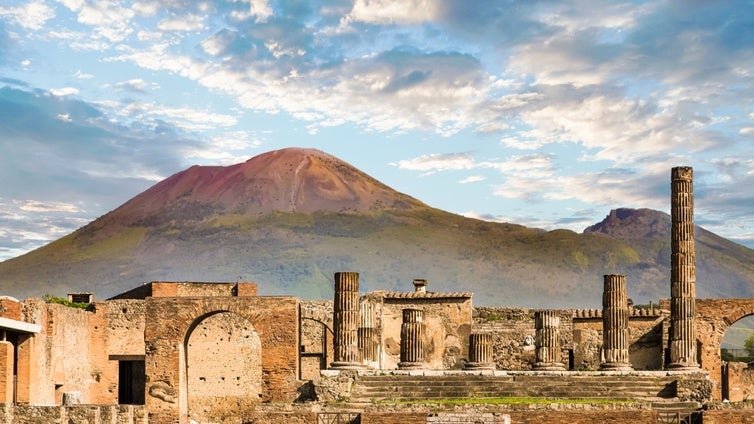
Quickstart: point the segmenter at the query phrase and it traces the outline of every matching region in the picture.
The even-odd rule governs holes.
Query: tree
[[[747,351],[749,356],[754,358],[754,333],[753,333],[745,340],[744,345],[744,347]]]

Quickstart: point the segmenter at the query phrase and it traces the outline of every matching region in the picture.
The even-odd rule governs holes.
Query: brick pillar
[[[4,404],[9,405],[14,403],[14,348],[11,342],[5,341],[0,341],[0,404]]]
[[[374,318],[374,304],[367,302],[362,302],[360,308],[360,326],[358,329],[358,346],[361,364],[369,368],[379,368],[379,345],[378,334]]]
[[[355,272],[339,272],[334,274],[334,304],[333,308],[334,346],[334,360],[331,364],[331,368],[338,369],[354,369],[361,368],[359,361],[358,341],[359,311],[359,274]]]
[[[473,370],[494,370],[495,366],[493,360],[493,344],[492,335],[488,333],[472,333],[469,337],[469,361],[465,366],[466,369]]]
[[[560,362],[561,350],[560,352],[559,329],[560,319],[556,311],[548,310],[535,311],[534,317],[536,334],[535,339],[536,350],[534,370],[565,370],[564,364]]]
[[[603,343],[604,361],[599,368],[604,370],[629,371],[633,370],[629,362],[629,345],[628,341],[629,333],[628,327],[629,311],[625,275],[604,275],[603,308]]]
[[[693,169],[689,167],[674,167],[671,172],[671,321],[669,338],[670,362],[667,366],[668,369],[690,370],[699,368],[696,356],[695,305],[695,256],[694,233]]]
[[[424,367],[424,353],[423,338],[424,334],[423,315],[423,311],[416,309],[403,309],[402,314],[401,336],[400,343],[400,361],[398,364],[399,369],[416,369]]]

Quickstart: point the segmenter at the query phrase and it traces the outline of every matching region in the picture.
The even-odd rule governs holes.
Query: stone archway
[[[254,403],[259,401],[262,391],[261,344],[260,339],[251,323],[246,319],[234,313],[222,311],[209,314],[197,319],[187,333],[184,345],[185,363],[186,404],[188,419],[192,422],[224,422],[228,419],[241,417],[253,410]]]
[[[148,379],[145,390],[145,399],[150,421],[188,424],[188,406],[186,353],[188,340],[200,322],[217,313],[230,313],[243,318],[258,335],[261,345],[261,360],[259,364],[262,376],[261,397],[257,396],[255,401],[268,402],[289,402],[295,399],[299,373],[299,300],[291,297],[148,297],[145,306],[145,373]]]
[[[731,325],[742,318],[754,314],[754,299],[696,299],[696,324],[699,349],[698,354],[701,368],[708,372],[713,383],[713,397],[718,400],[722,400],[722,372],[721,345],[725,333]]]
[[[311,318],[301,317],[301,351],[300,380],[312,380],[320,377],[320,370],[327,368],[330,363],[334,360],[334,345],[333,347],[334,335],[333,330],[324,322]]]

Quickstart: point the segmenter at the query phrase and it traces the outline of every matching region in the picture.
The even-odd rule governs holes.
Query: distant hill
[[[361,272],[361,292],[380,289],[413,291],[412,278],[428,278],[430,291],[473,291],[475,305],[516,305],[532,307],[601,307],[602,274],[626,273],[630,295],[637,304],[669,297],[670,216],[647,209],[619,209],[610,212],[606,219],[579,234],[568,230],[545,231],[513,224],[485,222],[445,212],[397,192],[341,160],[318,150],[291,148],[261,154],[244,163],[226,167],[193,166],[162,181],[116,209],[71,234],[24,255],[0,263],[0,293],[22,298],[50,293],[60,295],[75,291],[93,291],[97,298],[108,297],[153,280],[198,281],[258,281],[261,294],[288,294],[308,298],[331,298],[333,272],[348,270]],[[754,251],[697,227],[697,295],[701,297],[754,297]]]

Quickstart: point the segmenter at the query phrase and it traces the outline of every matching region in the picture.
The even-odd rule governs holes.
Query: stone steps
[[[530,397],[574,399],[583,398],[650,401],[665,399],[671,400],[676,398],[675,378],[668,376],[656,376],[605,375],[591,376],[545,375],[506,375],[502,376],[466,375],[436,375],[432,376],[410,375],[361,375],[356,379],[351,395],[352,401],[402,400],[406,401],[427,399],[460,398]]]

